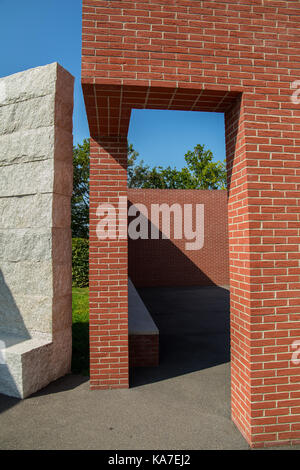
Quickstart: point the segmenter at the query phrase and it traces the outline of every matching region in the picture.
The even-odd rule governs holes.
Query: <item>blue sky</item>
[[[84,105],[80,82],[81,66],[81,0],[16,0],[0,0],[0,42],[1,46],[0,61],[0,78],[23,70],[57,61],[75,77],[74,114],[74,144],[81,142],[85,137],[89,137],[89,132]],[[184,154],[198,143],[204,144],[213,151],[216,160],[223,160],[225,156],[224,131],[224,119],[222,114],[214,113],[180,112],[152,110],[133,110],[130,125],[128,138],[145,162],[151,165],[169,165],[181,168],[184,164]]]
[[[153,165],[172,166],[179,168],[185,165],[184,155],[188,150],[192,150],[198,144],[204,144],[213,152],[215,160],[225,160],[225,146],[224,115],[221,113],[208,113],[177,111],[153,110],[136,110],[132,111],[128,137],[128,141],[132,143],[135,149],[139,152],[140,156],[145,162]]]

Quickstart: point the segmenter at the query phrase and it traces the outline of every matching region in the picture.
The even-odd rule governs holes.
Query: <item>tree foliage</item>
[[[73,189],[71,205],[72,217],[71,216],[72,237],[81,238],[89,238],[89,179],[90,157],[90,147],[89,140],[84,139],[83,143],[73,147]]]
[[[87,287],[89,284],[89,240],[84,238],[72,238],[72,283],[73,287]]]
[[[148,165],[145,165],[143,160],[138,162],[139,153],[133,149],[133,145],[131,143],[128,147],[128,155],[127,178],[127,184],[129,188],[139,188],[144,187],[143,185],[147,181],[148,175],[150,168]]]
[[[188,151],[185,155],[186,166],[179,170],[170,166],[165,167],[159,166],[150,167],[144,164],[143,160],[137,162],[138,154],[133,149],[130,145],[131,153],[128,162],[128,187],[135,188],[183,189],[226,189],[226,171],[225,162],[220,161],[216,162],[213,161],[213,154],[210,150],[206,150],[204,145],[199,144],[195,146],[193,151]]]

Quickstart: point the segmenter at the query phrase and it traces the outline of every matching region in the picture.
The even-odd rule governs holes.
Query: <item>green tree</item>
[[[73,147],[73,190],[71,204],[71,218],[72,238],[89,238],[89,179],[90,157],[90,145],[88,139],[84,139],[83,143]]]
[[[209,150],[205,150],[205,146],[199,144],[195,146],[193,151],[188,151],[185,155],[185,159],[187,164],[187,168],[191,174],[193,182],[193,189],[226,189],[226,180],[227,178],[225,161],[221,162],[222,161],[214,162],[213,159],[213,153]]]
[[[138,153],[133,150],[131,145],[131,151],[130,164],[128,174],[128,187],[142,188],[177,189],[226,189],[226,171],[225,162],[213,162],[213,153],[209,150],[205,150],[205,146],[198,144],[193,151],[188,151],[185,155],[186,166],[179,170],[170,166],[166,167],[158,166],[151,168],[142,161],[137,162]]]
[[[149,165],[145,165],[143,159],[139,162],[137,161],[139,153],[135,151],[131,143],[128,147],[128,155],[127,178],[127,184],[129,188],[139,188],[144,187],[143,184],[148,180],[148,176],[150,169]]]

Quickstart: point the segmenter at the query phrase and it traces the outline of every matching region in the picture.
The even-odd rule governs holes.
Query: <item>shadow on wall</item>
[[[31,336],[25,325],[21,314],[10,289],[6,283],[3,273],[0,268],[0,351],[0,386],[5,388],[5,389],[17,391],[17,385],[12,376],[6,361],[7,357],[6,348],[17,344],[31,338]],[[13,406],[19,402],[19,399],[0,394],[0,413]]]
[[[31,338],[30,334],[24,323],[22,316],[13,296],[12,292],[6,283],[3,273],[0,268],[0,331],[6,334],[14,335],[20,337],[20,341]]]
[[[158,367],[133,368],[130,372],[130,386],[133,387],[155,382],[191,373],[226,363],[230,361],[230,322],[229,289],[218,286],[176,246],[169,240],[136,240],[131,243],[149,244],[144,261],[138,260],[142,270],[140,274],[142,276],[149,267],[146,263],[150,260],[151,270],[160,270],[157,282],[161,282],[161,272],[166,270],[166,249],[168,262],[167,269],[172,269],[172,277],[168,277],[168,282],[173,281],[173,287],[140,287],[138,291],[150,313],[159,330],[160,353],[160,363]],[[183,287],[183,280],[190,279],[192,275],[200,285]],[[142,223],[146,223],[151,230],[151,222],[141,215]],[[131,276],[130,267],[136,260],[130,259],[131,253],[129,248],[129,275]],[[154,272],[150,273],[151,282],[155,282]],[[142,285],[143,277],[137,280]],[[149,281],[149,272],[145,277]],[[159,246],[155,250],[155,243]],[[163,236],[160,230],[159,237]],[[141,255],[144,250],[140,250]],[[147,257],[152,255],[152,259]]]
[[[195,197],[197,190],[188,191],[182,190],[141,190],[135,190],[134,199],[145,205],[148,210],[148,217],[140,213],[136,206],[137,216],[143,227],[147,226],[147,233],[151,234],[155,230],[158,234],[158,239],[128,239],[128,273],[136,287],[188,286],[212,286],[216,285],[229,286],[229,264],[228,241],[226,214],[224,215],[223,205],[227,209],[226,192],[199,191],[203,197]],[[171,239],[162,239],[163,234],[150,220],[150,214],[152,203],[158,204],[167,203],[171,206],[175,201],[182,206],[190,199],[183,194],[193,196],[193,205],[204,202],[204,247],[199,250],[186,250],[186,243],[190,240],[174,240],[172,228],[175,224],[173,213],[171,217]],[[137,202],[128,201],[129,208],[135,207]],[[217,212],[213,212],[214,201],[218,207]],[[128,223],[133,222],[135,217],[128,217]],[[193,231],[201,229],[194,223]],[[212,200],[211,196],[218,196]],[[220,217],[216,216],[220,211]]]

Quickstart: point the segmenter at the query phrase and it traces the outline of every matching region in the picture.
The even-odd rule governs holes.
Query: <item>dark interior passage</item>
[[[207,287],[177,287],[139,288],[138,291],[157,326],[160,334],[160,363],[158,367],[131,369],[130,386],[133,387],[174,377],[209,368],[230,361],[230,324],[229,291],[224,288],[213,286]]]

